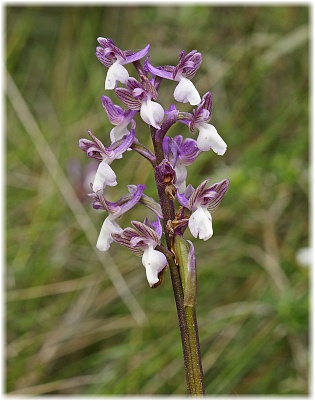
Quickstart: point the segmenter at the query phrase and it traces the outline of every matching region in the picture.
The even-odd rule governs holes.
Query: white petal
[[[185,192],[186,188],[186,184],[187,170],[186,168],[181,162],[177,161],[175,165],[176,181],[175,185],[178,189],[178,192],[181,194]]]
[[[154,102],[150,99],[148,99],[142,103],[140,111],[140,115],[144,122],[158,129],[160,128],[159,123],[163,120],[164,116],[164,110],[162,106],[158,103]]]
[[[227,145],[218,133],[216,129],[213,125],[205,123],[197,124],[197,128],[199,129],[199,135],[197,139],[197,146],[200,150],[205,151],[212,150],[219,155],[223,155],[227,149]]]
[[[112,233],[119,233],[123,231],[119,225],[117,224],[115,220],[111,220],[109,215],[105,220],[101,228],[101,229],[97,242],[96,246],[99,251],[105,252],[109,249],[110,245],[113,241],[113,239],[111,236]]]
[[[103,190],[106,185],[113,186],[117,185],[116,176],[115,172],[112,169],[104,159],[99,165],[94,179],[93,186],[93,190],[94,192],[103,191]]]
[[[185,103],[189,102],[192,105],[196,105],[200,103],[201,102],[201,98],[197,90],[192,82],[188,79],[184,77],[181,77],[179,83],[176,87],[174,91],[174,97],[177,101]]]
[[[191,233],[195,238],[203,239],[204,241],[209,239],[213,234],[212,223],[212,219],[211,215],[207,210],[207,209],[200,206],[197,210],[193,212],[189,219],[188,225]]]
[[[123,136],[131,134],[130,133],[130,132],[127,128],[129,121],[125,119],[123,121],[116,126],[111,130],[110,135],[111,143],[115,142],[122,138],[123,138]]]
[[[158,273],[164,269],[167,264],[167,260],[164,254],[160,252],[153,249],[153,245],[149,245],[144,251],[142,258],[142,263],[146,270],[146,276],[149,283],[151,287],[159,281],[158,277]]]
[[[105,81],[105,89],[107,90],[114,89],[117,81],[124,83],[128,80],[129,76],[128,72],[125,67],[124,67],[120,64],[118,60],[109,67]]]

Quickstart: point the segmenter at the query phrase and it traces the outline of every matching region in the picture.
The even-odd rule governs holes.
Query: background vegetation
[[[7,167],[6,214],[7,229],[6,390],[9,394],[60,395],[186,394],[180,339],[169,273],[164,279],[163,285],[153,290],[148,287],[140,259],[115,244],[107,254],[96,252],[95,244],[105,213],[94,211],[88,197],[91,165],[77,145],[88,129],[108,143],[109,124],[100,102],[104,89],[105,68],[95,58],[96,37],[111,37],[121,49],[139,49],[151,42],[151,62],[156,65],[176,64],[180,50],[198,49],[203,55],[203,65],[193,81],[201,94],[211,89],[214,97],[213,123],[229,146],[222,158],[211,152],[205,153],[188,169],[189,181],[195,185],[210,176],[213,182],[228,177],[231,187],[214,217],[214,237],[206,242],[194,240],[199,276],[198,315],[207,395],[308,395],[309,268],[297,262],[297,252],[309,244],[308,190],[309,146],[309,6],[254,6],[220,7],[204,4],[193,6],[74,7],[6,6],[7,116],[6,163]],[[156,196],[149,164],[131,152],[112,164],[118,176],[119,187],[109,189],[108,196],[115,200],[124,193],[127,184],[145,183],[150,196]],[[119,221],[124,228],[132,219],[142,220],[147,212],[138,206]],[[165,107],[172,103],[172,82],[164,84],[160,98]],[[137,134],[150,146],[150,137],[139,121]],[[188,135],[182,125],[172,132]]]

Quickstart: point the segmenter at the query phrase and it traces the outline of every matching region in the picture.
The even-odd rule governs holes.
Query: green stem
[[[184,364],[186,375],[187,391],[189,395],[205,395],[203,372],[202,368],[198,328],[196,316],[195,306],[184,306],[184,297],[182,280],[181,279],[179,266],[176,263],[172,253],[170,253],[167,257],[169,265],[172,284],[176,304],[183,351],[184,359]],[[167,221],[175,219],[175,210],[173,200],[169,199],[165,193],[165,189],[157,185],[159,198],[163,216],[163,222],[166,241],[168,250],[172,252],[172,243],[172,239],[166,227]],[[155,129],[151,126],[151,131],[157,165],[162,161],[163,157],[162,143],[155,141]]]
[[[184,363],[186,375],[187,391],[189,395],[203,395],[205,394],[203,373],[201,359],[199,338],[195,307],[188,306],[184,306],[184,298],[182,285],[178,267],[175,263],[174,259],[168,259],[175,300],[176,302],[178,317],[184,357]]]

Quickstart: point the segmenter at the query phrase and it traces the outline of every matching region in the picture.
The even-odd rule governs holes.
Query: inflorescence
[[[101,101],[110,123],[114,126],[109,134],[111,144],[107,147],[88,130],[91,139],[80,139],[79,146],[89,157],[100,162],[91,187],[93,192],[89,194],[93,200],[93,208],[107,211],[107,216],[102,226],[96,246],[101,252],[106,252],[114,241],[124,246],[142,259],[149,285],[154,288],[161,282],[160,278],[168,263],[167,257],[168,249],[162,245],[163,232],[170,236],[182,236],[187,227],[195,238],[207,240],[213,235],[212,214],[220,203],[229,185],[229,180],[225,179],[207,187],[210,181],[208,178],[195,188],[190,184],[186,186],[187,174],[187,166],[191,165],[201,153],[211,150],[220,156],[225,153],[227,145],[210,122],[212,110],[212,93],[208,92],[201,97],[191,80],[201,65],[203,55],[195,50],[187,53],[181,50],[178,65],[155,67],[150,64],[148,54],[150,45],[137,52],[119,49],[111,39],[99,37],[99,45],[96,49],[96,55],[99,61],[108,68],[105,83],[105,90],[112,90],[127,108],[116,106],[108,96],[102,96]],[[150,162],[154,170],[154,176],[159,193],[165,194],[171,202],[178,201],[179,207],[173,220],[169,219],[163,213],[163,203],[159,202],[144,194],[145,185],[128,185],[128,192],[115,202],[111,202],[104,197],[106,186],[117,186],[116,174],[111,166],[114,160],[122,158],[124,153],[129,150],[135,151]],[[173,96],[177,102],[188,103],[195,107],[191,113],[179,111],[174,103],[166,110],[157,102],[159,89],[163,79],[177,81]],[[133,227],[121,228],[117,222],[118,218],[139,203],[154,211],[157,220],[151,222],[147,217],[143,223],[135,220],[130,221]],[[142,144],[136,134],[136,117],[138,113],[143,121],[148,124],[154,150],[152,151]],[[187,125],[192,135],[196,129],[199,133],[196,140],[190,137],[185,138],[181,135],[170,137],[167,132],[176,123]],[[190,244],[188,269],[196,268],[192,242],[186,241]],[[133,63],[139,79],[130,76],[124,65]],[[139,60],[145,58],[144,64]]]

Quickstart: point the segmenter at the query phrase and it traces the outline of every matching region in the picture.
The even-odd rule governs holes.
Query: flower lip
[[[181,76],[179,80],[179,82],[175,89],[174,93],[174,97],[177,101],[185,103],[189,102],[192,105],[196,105],[201,102],[201,98],[197,90],[192,82],[187,78],[183,76]]]
[[[195,124],[199,130],[199,134],[197,140],[197,147],[202,151],[207,151],[211,149],[219,155],[224,155],[227,149],[227,145],[220,135],[218,133],[216,129],[213,125],[206,123]]]
[[[212,220],[211,214],[209,212],[205,207],[199,206],[192,214],[189,219],[188,226],[192,235],[196,238],[202,239],[205,241],[209,239],[213,235]]]

